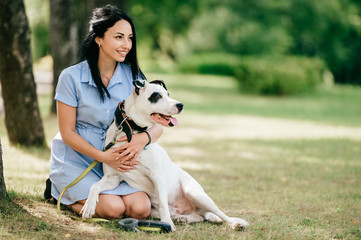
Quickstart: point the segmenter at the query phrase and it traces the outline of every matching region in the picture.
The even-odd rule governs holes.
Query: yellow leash
[[[94,160],[92,164],[88,166],[88,168],[87,169],[83,171],[83,173],[78,176],[74,181],[64,188],[62,192],[60,193],[57,204],[57,208],[59,213],[61,214],[60,204],[62,196],[66,190],[78,183],[82,178],[83,178],[97,165],[98,161],[96,160]]]
[[[58,213],[61,214],[61,209],[60,207],[62,195],[63,195],[65,191],[76,184],[83,178],[97,165],[98,161],[96,160],[94,160],[92,164],[88,166],[88,168],[81,173],[74,181],[64,188],[62,192],[60,193],[57,204]],[[88,222],[109,222],[109,220],[101,218],[92,218],[84,220],[81,218],[73,218],[76,220]]]
[[[61,213],[60,205],[61,203],[61,199],[65,191],[76,184],[83,178],[97,165],[98,161],[96,160],[94,160],[79,176],[71,183],[63,189],[59,196],[57,204],[57,208],[60,215]],[[104,149],[103,151],[105,151],[112,147],[116,142],[114,137],[113,141],[109,143],[108,144]]]

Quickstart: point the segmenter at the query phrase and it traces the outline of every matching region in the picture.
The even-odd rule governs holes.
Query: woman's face
[[[99,47],[99,61],[106,61],[113,60],[119,62],[123,62],[128,54],[132,47],[132,40],[133,34],[131,26],[126,20],[120,20],[105,32],[103,37],[96,37],[95,40]]]

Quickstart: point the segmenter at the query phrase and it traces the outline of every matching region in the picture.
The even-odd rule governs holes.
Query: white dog
[[[233,218],[229,217],[220,210],[206,193],[197,181],[186,172],[173,163],[163,148],[157,143],[151,143],[148,147],[140,153],[137,160],[141,163],[134,169],[127,172],[120,172],[103,163],[104,176],[101,180],[93,185],[90,190],[89,196],[81,212],[83,219],[91,218],[95,213],[96,204],[98,200],[98,196],[102,191],[113,189],[118,186],[121,181],[125,180],[130,186],[146,192],[150,198],[152,206],[151,216],[170,224],[172,231],[176,230],[175,226],[172,219],[186,223],[199,222],[206,220],[212,222],[225,222],[233,229],[242,229],[249,225],[245,220],[238,218]],[[162,86],[158,84],[145,81],[135,81],[135,88],[132,94],[124,103],[124,110],[126,115],[125,120],[121,117],[116,117],[116,119],[107,132],[106,144],[124,136],[124,131],[128,133],[128,141],[131,136],[127,130],[131,120],[140,127],[146,129],[157,123],[166,126],[173,126],[177,125],[177,120],[170,115],[175,114],[179,114],[183,108],[183,104],[173,99],[169,98],[168,93],[164,85]],[[118,142],[112,147],[116,147],[123,143]],[[117,115],[123,110],[120,108]],[[123,111],[121,115],[125,115]]]

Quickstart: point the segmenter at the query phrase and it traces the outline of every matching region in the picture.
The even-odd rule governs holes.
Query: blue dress
[[[104,150],[104,145],[106,132],[114,117],[114,113],[118,103],[124,100],[131,94],[133,87],[133,80],[131,70],[129,66],[119,62],[107,88],[112,98],[105,96],[104,101],[101,100],[95,83],[92,78],[89,66],[87,60],[65,69],[60,75],[56,90],[55,99],[73,107],[77,107],[76,122],[76,132],[94,147],[100,150]],[[54,198],[58,199],[60,192],[83,172],[83,171],[95,160],[74,150],[65,144],[62,139],[60,133],[57,133],[52,142],[51,148],[50,171],[50,177],[52,184],[52,189],[51,193]],[[67,190],[62,197],[61,204],[70,205],[80,200],[88,199],[89,190],[91,186],[103,177],[102,163],[98,163],[81,181]],[[124,181],[116,188],[102,193],[106,194],[121,195],[127,195],[139,191],[131,187]]]

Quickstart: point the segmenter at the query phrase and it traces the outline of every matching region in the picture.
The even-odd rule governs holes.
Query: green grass
[[[6,182],[10,197],[8,201],[0,203],[0,239],[217,239],[361,239],[361,158],[361,113],[359,105],[361,98],[361,88],[355,87],[336,86],[332,88],[320,88],[311,93],[292,97],[275,98],[240,94],[233,78],[224,77],[191,75],[174,75],[152,74],[147,78],[165,80],[172,96],[185,104],[185,111],[178,117],[180,125],[176,128],[166,130],[160,141],[174,161],[193,176],[223,211],[228,215],[240,217],[250,222],[250,227],[244,231],[233,231],[223,224],[200,223],[188,225],[176,224],[178,232],[164,235],[140,233],[130,233],[119,230],[115,223],[101,224],[82,223],[71,219],[75,215],[65,210],[63,215],[57,215],[56,207],[41,200],[48,171],[50,149],[28,148],[9,146],[3,121],[0,122],[0,131],[4,155],[4,165]],[[275,137],[262,135],[269,120],[285,124],[290,122],[306,131],[310,131],[309,123],[316,124],[320,129],[326,127],[332,132],[341,129],[351,132],[345,138],[316,132],[310,136],[301,134],[290,137],[286,134],[288,130],[287,126]],[[56,117],[48,115],[50,96],[39,97],[48,146],[57,131]],[[256,137],[245,135],[246,131],[257,132]],[[260,126],[251,125],[255,119]]]
[[[169,84],[171,95],[181,99],[185,104],[185,109],[206,114],[240,114],[293,119],[308,120],[338,125],[361,126],[361,108],[358,106],[361,98],[361,87],[339,86],[329,87],[321,86],[315,91],[290,97],[261,97],[257,95],[249,95],[241,94],[237,82],[231,77],[207,75],[202,76],[198,75],[192,75],[172,76],[156,74],[147,77],[151,79],[161,78]]]

